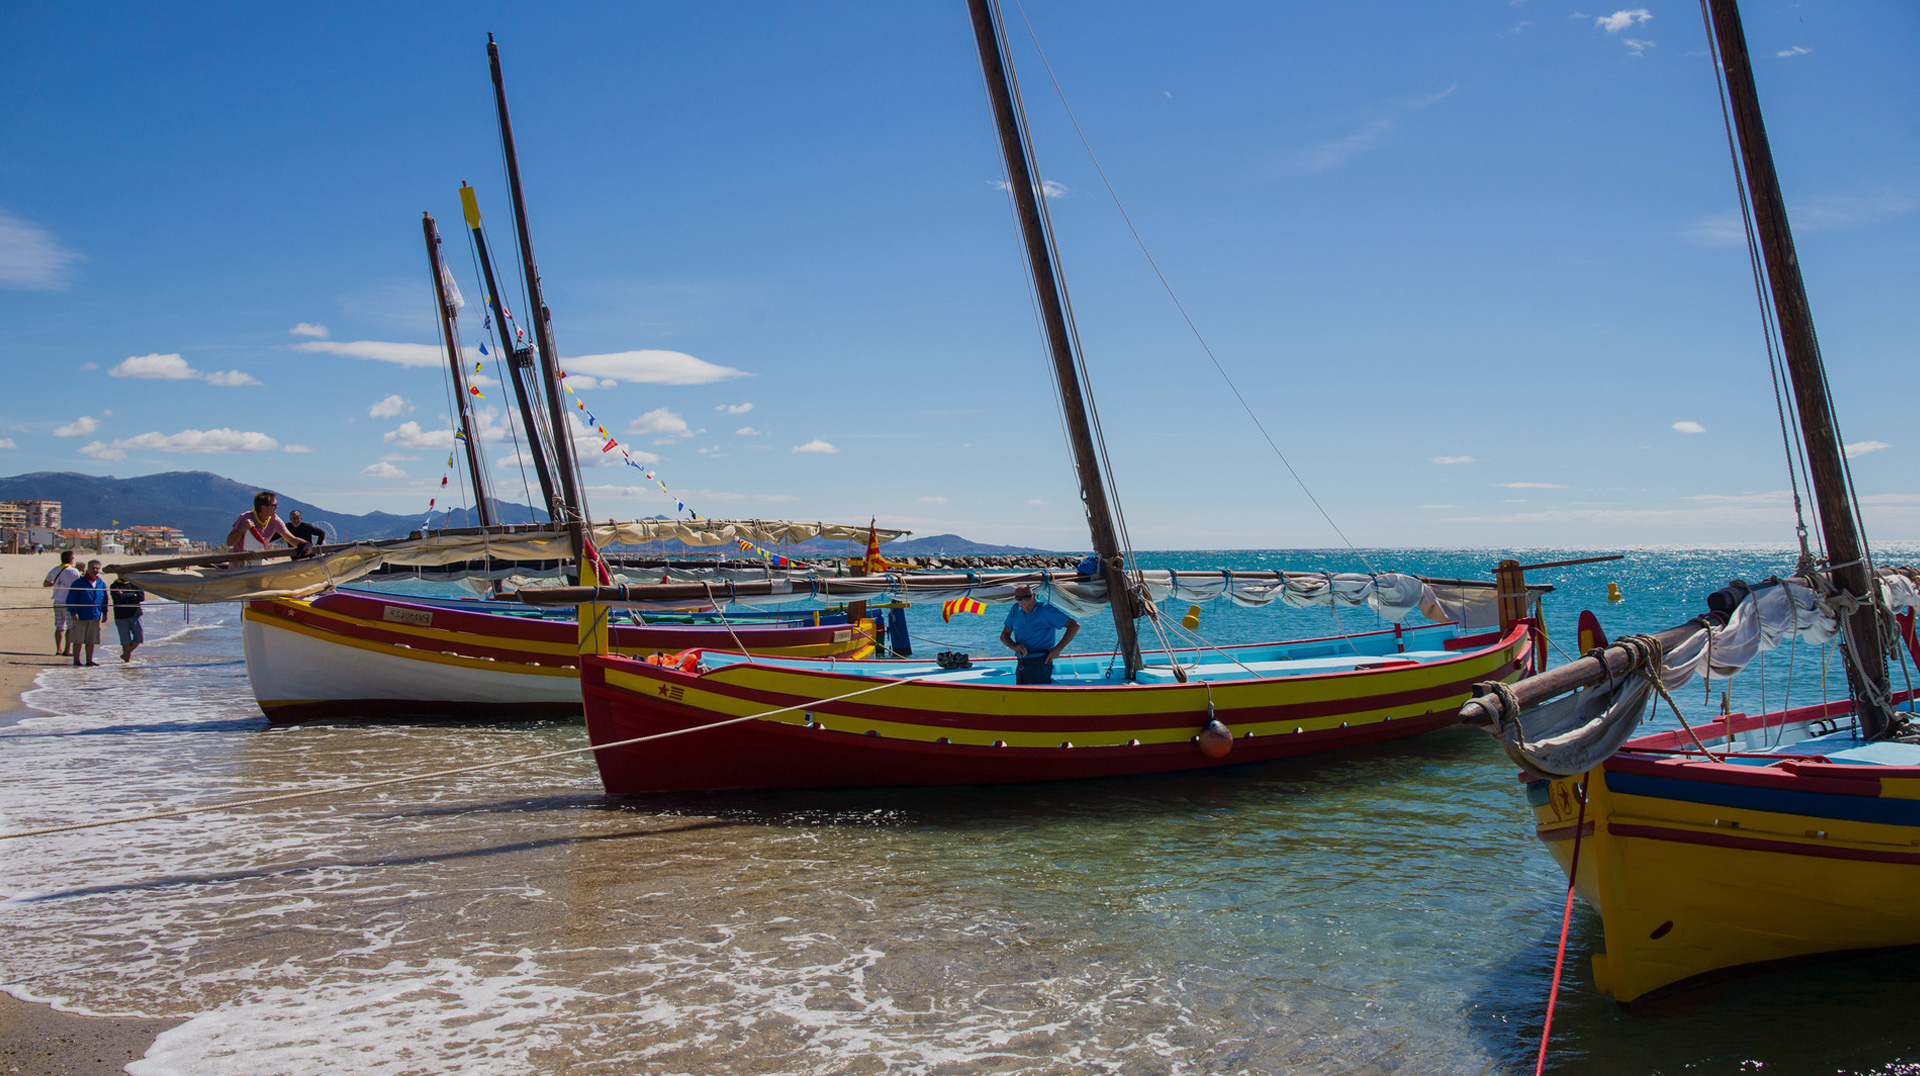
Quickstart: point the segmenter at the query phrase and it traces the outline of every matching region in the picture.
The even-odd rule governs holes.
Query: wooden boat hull
[[[1912,904],[1920,888],[1920,766],[1860,765],[1765,755],[1726,763],[1667,753],[1692,746],[1679,732],[1637,738],[1590,775],[1576,890],[1602,917],[1606,951],[1593,957],[1595,985],[1625,1006],[1790,962],[1920,944],[1920,913]],[[1565,870],[1572,859],[1580,777],[1528,784],[1538,835]],[[1747,740],[1762,746],[1783,726],[1848,718],[1851,703],[1838,703],[1761,716],[1734,715],[1699,730],[1703,742],[1717,750],[1731,728],[1737,749]]]
[[[543,620],[417,604],[377,595],[335,592],[310,599],[267,599],[245,603],[241,633],[249,678],[261,710],[274,722],[350,719],[459,719],[476,720],[574,718],[581,714],[577,625],[570,620]],[[796,657],[863,657],[872,653],[881,625],[871,620],[859,625],[739,626],[732,630],[680,625],[618,625],[613,630],[613,647],[623,653],[677,652],[691,648],[740,645],[764,653]]]
[[[595,753],[604,785],[613,794],[706,789],[950,785],[1061,780],[1177,771],[1239,764],[1401,739],[1448,725],[1476,681],[1518,678],[1531,662],[1531,638],[1525,625],[1440,661],[1329,674],[1184,684],[1018,687],[912,681],[834,703],[818,701],[889,683],[906,663],[864,662],[833,668],[734,662],[699,676],[615,656],[583,658],[582,686],[589,737],[594,744],[607,744],[787,707],[798,708],[738,724]],[[1208,718],[1210,697],[1214,715],[1231,727],[1235,739],[1225,757],[1208,757],[1195,739]]]

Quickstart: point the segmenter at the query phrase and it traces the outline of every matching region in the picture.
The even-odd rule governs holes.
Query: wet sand
[[[121,1073],[127,1064],[143,1056],[158,1034],[179,1021],[75,1015],[0,993],[0,1072],[86,1076]],[[54,653],[50,594],[42,585],[46,573],[58,563],[58,554],[0,555],[0,723],[10,723],[24,707],[20,695],[32,687],[40,670],[71,661]],[[101,646],[100,654],[117,663],[117,647]]]

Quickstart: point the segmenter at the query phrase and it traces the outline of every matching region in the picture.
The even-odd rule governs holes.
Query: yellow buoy
[[[1182,625],[1189,630],[1197,629],[1200,619],[1200,607],[1196,604],[1190,606],[1188,611],[1182,620]]]
[[[1619,588],[1617,582],[1608,582],[1608,593],[1607,597],[1609,602],[1618,602],[1625,599]]]

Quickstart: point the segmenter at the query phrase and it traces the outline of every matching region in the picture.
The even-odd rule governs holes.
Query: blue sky
[[[565,365],[616,382],[583,395],[622,442],[657,457],[658,476],[702,515],[847,519],[1073,550],[1086,541],[962,3],[929,4],[497,6],[14,6],[0,56],[0,344],[11,390],[0,403],[0,472],[212,470],[342,511],[420,511],[444,474],[448,398],[436,341],[418,214],[433,212],[466,295],[479,298],[459,220],[458,184],[478,186],[496,244],[510,243],[484,46],[488,30],[502,42],[537,249]],[[1545,0],[1333,5],[1158,5],[1029,1],[1025,9],[1106,172],[1187,309],[1277,442],[1349,537],[1362,544],[1637,544],[1791,540],[1785,472],[1704,33],[1694,4],[1594,8]],[[1758,82],[1855,471],[1877,539],[1920,539],[1913,368],[1920,324],[1920,7],[1752,2],[1744,13]],[[1106,195],[1010,6],[1020,73],[1068,277],[1134,542],[1143,549],[1338,545],[1195,342]],[[586,471],[596,517],[650,515],[673,506],[634,470],[597,465]],[[524,500],[509,443],[494,442],[496,489]]]

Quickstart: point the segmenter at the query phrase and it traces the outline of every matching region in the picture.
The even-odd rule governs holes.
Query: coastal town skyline
[[[483,49],[488,28],[499,34],[560,354],[592,408],[672,493],[618,464],[587,468],[595,516],[671,514],[677,501],[707,516],[862,518],[993,542],[1070,550],[1085,542],[960,9],[733,12],[586,8],[541,18],[483,6],[454,21],[433,13],[144,13],[107,21],[53,9],[24,12],[0,85],[21,124],[0,171],[0,304],[22,390],[0,410],[0,470],[130,475],[204,467],[351,511],[421,512],[438,492],[452,435],[417,214],[432,211],[465,292],[464,342],[478,345],[481,319],[454,191],[473,181],[500,246],[509,240]],[[1790,541],[1791,510],[1727,155],[1697,14],[1681,4],[1600,12],[1533,0],[1438,13],[1198,11],[1170,25],[1147,8],[1032,7],[1027,13],[1102,167],[1214,354],[1347,539],[1368,546]],[[1879,390],[1911,365],[1915,168],[1913,13],[1892,6],[1866,11],[1755,7],[1747,28],[1869,529],[1882,540],[1920,538],[1920,498],[1906,486],[1905,394]],[[1161,291],[1016,21],[1015,52],[1133,540],[1141,548],[1337,546],[1342,540],[1294,484]],[[527,503],[509,440],[490,441],[496,487]],[[482,383],[490,437],[505,431],[503,387]]]

